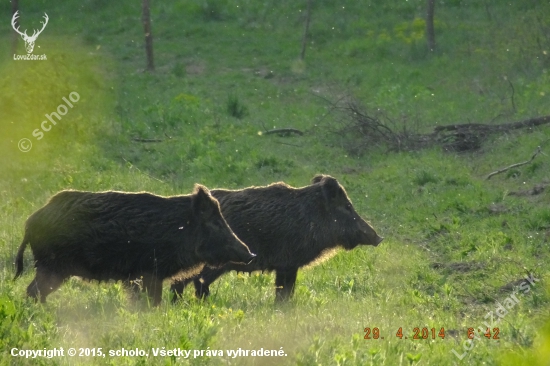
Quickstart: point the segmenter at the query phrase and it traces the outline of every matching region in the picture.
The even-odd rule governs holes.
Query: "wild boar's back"
[[[369,242],[378,238],[375,231],[356,213],[344,190],[333,177],[329,177],[335,184],[340,196],[333,199],[327,199],[324,186],[320,184],[314,184],[300,188],[294,188],[282,183],[275,183],[265,187],[253,187],[235,191],[214,189],[210,192],[219,201],[222,213],[232,230],[249,246],[250,250],[258,255],[256,259],[248,268],[255,270],[272,270],[278,267],[291,265],[301,267],[317,259],[317,257],[333,248],[340,246],[350,250],[358,244],[378,244]],[[332,212],[344,208],[348,210],[340,216],[348,221],[336,220]],[[365,238],[360,235],[365,227],[372,231],[373,238]],[[346,240],[353,242],[347,245]]]
[[[250,250],[258,255],[251,265],[259,270],[271,269],[289,262],[300,261],[300,257],[305,258],[300,252],[316,250],[310,245],[316,241],[316,231],[311,229],[310,224],[323,218],[317,217],[319,202],[310,196],[315,196],[315,192],[309,192],[290,189],[284,183],[268,186],[231,192],[220,190],[211,190],[212,195],[220,202],[221,210],[228,224],[237,235],[248,245]]]
[[[98,193],[71,191],[64,191],[53,197],[49,203],[30,217],[27,223],[30,243],[37,263],[54,271],[98,280],[127,278],[128,274],[154,270],[162,279],[179,270],[176,265],[160,266],[159,263],[176,263],[171,259],[188,242],[189,228],[193,220],[192,216],[191,199],[185,196],[170,199],[146,193],[132,193],[110,192]]]

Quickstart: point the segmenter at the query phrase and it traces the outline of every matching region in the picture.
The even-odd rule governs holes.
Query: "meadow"
[[[550,41],[549,4],[538,1],[436,1],[436,52],[428,52],[425,39],[425,0],[314,1],[305,59],[299,59],[307,2],[230,0],[151,2],[156,70],[147,73],[140,1],[19,1],[21,29],[37,27],[45,11],[50,21],[36,42],[35,54],[47,54],[47,61],[13,60],[10,2],[0,3],[0,352],[0,364],[202,365],[547,365],[550,358],[550,299],[547,286],[550,237],[550,127],[542,126],[483,137],[479,149],[456,152],[437,145],[429,148],[394,150],[382,143],[365,144],[361,134],[342,131],[345,116],[331,109],[331,102],[354,99],[366,112],[384,114],[397,129],[420,133],[453,123],[506,123],[550,114]],[[366,246],[343,252],[317,266],[299,270],[295,296],[287,305],[274,305],[274,274],[226,274],[211,286],[211,296],[204,301],[197,300],[189,287],[179,303],[170,303],[169,284],[165,282],[161,306],[153,308],[145,297],[135,299],[120,283],[88,283],[74,277],[48,298],[47,304],[36,304],[25,296],[25,288],[34,276],[32,253],[26,250],[24,276],[13,282],[15,254],[22,240],[26,218],[62,189],[144,191],[162,195],[189,194],[195,183],[234,189],[283,181],[295,187],[307,185],[316,173],[330,174],[344,186],[358,213],[386,238],[379,247]],[[83,356],[27,359],[10,355],[12,349],[41,350],[61,347],[83,349]],[[284,350],[283,356],[231,356],[226,350]],[[486,179],[490,172],[530,159],[539,146],[541,151],[530,163]],[[42,122],[63,103],[68,111],[56,124]],[[145,349],[150,356],[110,356],[108,351]],[[278,128],[297,128],[305,134],[281,136],[264,132]],[[192,351],[189,356],[157,355],[164,348]],[[490,313],[494,316],[488,337],[477,331]],[[22,137],[32,142],[30,151],[20,151]],[[25,54],[23,41],[19,38],[17,54]],[[480,336],[472,341],[468,337],[468,327]],[[106,357],[89,355],[100,348]]]

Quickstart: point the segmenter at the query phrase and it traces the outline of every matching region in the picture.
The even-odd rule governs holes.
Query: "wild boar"
[[[205,264],[219,266],[229,262],[249,263],[255,256],[228,226],[220,211],[219,204],[205,186],[197,185],[193,194],[164,197],[143,192],[131,193],[111,191],[103,192],[63,191],[53,196],[46,205],[31,215],[26,222],[25,235],[16,257],[16,274],[14,280],[21,276],[23,269],[23,254],[29,242],[35,259],[36,275],[27,289],[27,295],[45,302],[48,295],[57,289],[69,276],[79,276],[85,279],[102,281],[113,280],[131,281],[138,278],[156,306],[161,302],[162,282],[166,278],[189,275],[199,272]]]
[[[216,189],[211,191],[213,196],[219,200],[222,212],[233,231],[242,239],[257,256],[254,262],[247,265],[230,264],[217,268],[205,267],[200,274],[191,278],[177,280],[172,283],[173,301],[177,300],[189,282],[194,281],[197,298],[209,296],[209,285],[224,273],[233,270],[241,272],[264,271],[276,271],[276,301],[288,300],[293,294],[298,269],[321,259],[338,247],[350,250],[361,244],[366,244],[376,246],[383,240],[370,225],[357,214],[345,190],[334,177],[319,174],[312,179],[312,184],[301,188],[293,188],[284,183],[276,183],[263,187],[252,187],[239,190],[230,190]]]

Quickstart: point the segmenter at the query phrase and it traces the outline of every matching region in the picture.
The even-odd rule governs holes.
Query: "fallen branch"
[[[287,136],[293,133],[303,136],[304,134],[305,133],[297,129],[291,128],[282,128],[280,129],[274,129],[263,132],[263,134],[267,135],[270,134],[279,134],[282,136]]]
[[[431,141],[440,143],[446,148],[450,150],[460,151],[475,150],[479,148],[483,140],[490,135],[496,133],[502,133],[523,128],[531,128],[550,123],[550,116],[541,116],[520,121],[495,125],[475,123],[447,125],[434,127],[434,132],[429,135]]]
[[[484,123],[461,123],[434,127],[430,133],[420,133],[421,127],[420,123],[413,117],[405,115],[395,121],[390,118],[380,109],[369,110],[360,105],[357,101],[346,95],[333,102],[316,94],[329,104],[328,112],[323,117],[334,113],[338,128],[329,128],[334,133],[343,138],[347,149],[354,153],[360,153],[365,150],[378,146],[384,146],[390,151],[408,151],[440,146],[445,150],[458,152],[473,151],[480,149],[484,141],[492,135],[505,133],[525,128],[532,129],[541,126],[550,124],[550,115],[530,118],[524,120],[500,124]],[[515,92],[513,84],[509,82],[512,93],[511,99],[513,108],[515,109]]]
[[[532,189],[516,191],[512,191],[507,194],[510,196],[530,196],[537,195],[543,193],[545,189],[550,185],[548,184],[543,183],[535,185]]]
[[[434,130],[436,132],[445,131],[468,130],[480,130],[490,132],[496,132],[512,130],[528,127],[533,127],[541,125],[550,123],[550,116],[542,116],[521,121],[496,125],[476,124],[459,124],[440,126],[435,127]]]
[[[541,153],[541,149],[539,145],[531,158],[527,161],[511,165],[505,168],[496,171],[489,174],[486,179],[488,180],[493,176],[497,174],[499,174],[513,168],[517,167],[531,163],[538,154]]]

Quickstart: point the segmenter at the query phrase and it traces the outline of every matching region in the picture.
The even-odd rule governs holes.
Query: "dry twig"
[[[535,152],[530,159],[524,162],[513,164],[505,168],[496,171],[489,174],[486,179],[488,180],[493,176],[501,173],[513,168],[517,167],[531,163],[538,154],[542,152],[540,146],[538,146]]]
[[[273,134],[278,134],[282,136],[287,136],[293,133],[297,134],[301,136],[305,133],[297,129],[291,128],[282,128],[280,129],[274,129],[263,132],[264,135]]]

